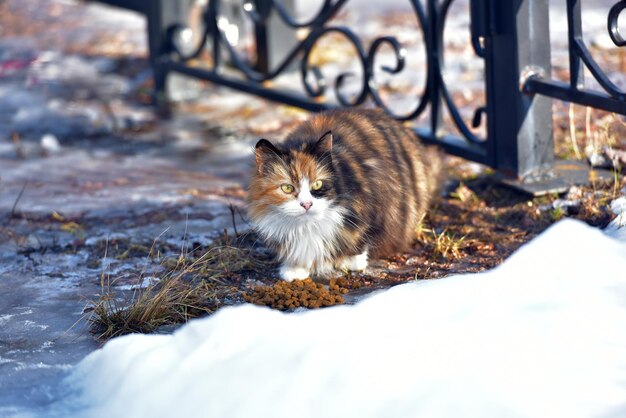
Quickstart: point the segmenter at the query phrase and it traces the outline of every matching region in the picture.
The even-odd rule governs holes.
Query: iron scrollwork
[[[209,71],[218,75],[223,57],[227,57],[230,64],[250,85],[258,86],[277,77],[293,65],[298,64],[303,88],[310,100],[324,96],[330,85],[318,66],[311,64],[311,53],[321,38],[331,34],[342,37],[354,48],[361,71],[361,78],[358,91],[350,97],[344,93],[346,80],[357,75],[348,71],[337,74],[332,87],[339,106],[359,106],[369,100],[395,118],[401,120],[412,120],[422,115],[430,104],[431,120],[440,120],[440,100],[447,107],[454,123],[466,140],[476,144],[483,144],[485,140],[474,135],[463,119],[445,83],[442,73],[443,35],[444,23],[452,1],[427,0],[427,11],[421,0],[409,0],[422,33],[426,51],[426,81],[414,108],[400,114],[393,111],[385,101],[375,80],[377,56],[383,47],[391,50],[394,61],[393,65],[380,67],[381,71],[391,75],[400,74],[406,67],[406,50],[394,36],[382,36],[373,40],[369,48],[365,48],[362,41],[349,27],[328,24],[348,0],[325,0],[318,13],[307,21],[300,22],[290,15],[280,0],[244,0],[241,7],[256,29],[266,27],[270,14],[274,11],[287,26],[294,29],[309,29],[305,38],[296,44],[274,68],[261,71],[240,53],[228,39],[220,23],[220,0],[210,0],[204,9],[202,15],[203,29],[197,45],[188,51],[181,47],[180,38],[189,29],[181,25],[173,26],[167,31],[172,60],[182,63],[197,58],[206,50],[207,43],[211,41],[213,66]],[[473,126],[479,125],[486,108],[482,107],[476,111]],[[472,40],[477,54],[481,58],[483,51],[477,36]],[[305,96],[301,107],[308,107]],[[439,128],[432,126],[433,136]],[[246,84],[240,88],[246,90]]]
[[[618,22],[619,16],[624,9],[626,9],[626,1],[622,0],[612,6],[609,12],[607,24],[609,33],[610,36],[615,45],[619,47],[626,46],[626,40],[622,36],[619,30],[618,26]]]
[[[626,93],[622,92],[608,77],[602,70],[587,47],[582,36],[573,32],[570,41],[572,50],[582,61],[595,79],[610,96],[621,101],[626,101]],[[615,4],[610,10],[608,17],[608,24],[609,34],[616,45],[619,46],[624,46],[624,40],[618,30],[618,18],[620,13],[626,6],[626,2],[622,0]],[[568,14],[580,13],[580,9],[576,10],[576,3],[581,0],[568,0]],[[572,15],[568,21],[572,22],[574,18]]]
[[[581,0],[567,0],[569,54],[570,58],[570,81],[568,86],[558,82],[540,77],[528,80],[525,88],[527,92],[547,95],[571,102],[615,112],[626,115],[626,92],[619,88],[609,77],[594,58],[583,37],[581,18]],[[626,9],[626,0],[620,0],[611,7],[607,19],[607,28],[610,38],[617,47],[626,46],[626,40],[620,32],[618,24],[619,15]],[[586,68],[603,91],[595,91],[584,88],[583,80],[583,68]]]

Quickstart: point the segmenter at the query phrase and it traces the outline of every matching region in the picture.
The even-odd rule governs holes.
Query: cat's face
[[[256,171],[251,183],[249,198],[252,216],[276,213],[295,218],[299,218],[304,221],[308,219],[322,219],[332,203],[334,195],[332,168],[331,160],[332,136],[329,132],[315,144],[306,145],[296,149],[279,149],[266,140],[262,139],[257,143],[255,152],[256,162]]]

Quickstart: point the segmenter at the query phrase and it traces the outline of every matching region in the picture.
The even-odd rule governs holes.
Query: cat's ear
[[[271,163],[276,161],[281,158],[282,153],[271,142],[266,139],[260,139],[257,143],[255,147],[255,155],[257,171],[260,173],[265,171]]]
[[[330,154],[332,152],[333,140],[333,135],[331,131],[328,131],[318,140],[315,146],[315,149],[319,152],[323,154],[326,153]]]

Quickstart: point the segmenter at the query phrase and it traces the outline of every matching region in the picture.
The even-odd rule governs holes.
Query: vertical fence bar
[[[272,8],[271,0],[257,0],[255,1],[257,12],[263,19],[254,23],[255,42],[256,52],[256,58],[255,69],[260,72],[267,74],[269,71],[269,56],[268,33],[268,28],[267,24]]]
[[[178,24],[187,23],[188,13],[194,0],[181,0],[173,2],[166,0],[156,0],[146,1],[134,0],[138,3],[137,9],[145,14],[147,19],[148,44],[150,59],[150,63],[153,71],[155,88],[155,103],[162,104],[166,99],[166,85],[167,71],[162,61],[166,55],[170,52],[167,37],[167,30],[171,25]]]
[[[165,90],[165,86],[167,74],[161,63],[162,55],[166,53],[165,34],[165,28],[163,25],[161,0],[156,0],[147,3],[143,6],[147,21],[148,47],[149,51],[149,59],[153,73],[154,83],[154,100],[157,105],[164,102],[166,94]]]
[[[575,45],[575,40],[582,38],[581,8],[580,0],[567,0],[568,31],[569,58],[570,62],[570,84],[573,89],[583,88],[584,84],[584,68],[581,64],[581,60],[577,52]]]
[[[522,93],[521,86],[525,77],[539,73],[549,76],[551,69],[550,62],[549,17],[548,0],[490,0],[490,35],[486,40],[486,73],[488,120],[488,133],[492,147],[493,166],[505,175],[516,179],[530,181],[534,176],[554,166],[554,156],[551,99],[537,95],[530,96]]]
[[[443,32],[443,22],[440,22],[438,0],[428,0],[427,14],[428,26],[426,33],[428,37],[427,46],[427,60],[429,61],[428,88],[430,99],[430,124],[433,137],[438,137],[442,127],[442,99],[440,89],[441,80],[439,78],[441,73],[442,61],[441,57],[443,48],[442,42]]]

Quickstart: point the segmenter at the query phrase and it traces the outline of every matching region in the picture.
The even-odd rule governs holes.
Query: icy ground
[[[193,242],[206,243],[232,225],[229,205],[241,206],[243,185],[247,177],[252,138],[237,134],[230,128],[201,119],[196,115],[180,115],[165,123],[157,123],[153,110],[132,99],[149,73],[130,71],[122,75],[118,66],[133,65],[132,60],[103,56],[92,57],[42,49],[30,37],[0,39],[0,230],[0,417],[43,409],[56,395],[58,382],[70,368],[98,346],[86,327],[84,307],[101,292],[101,276],[114,278],[113,289],[133,286],[138,272],[145,269],[147,250],[122,258],[105,257],[108,245],[150,245],[155,239],[171,250]],[[120,31],[120,26],[142,33],[143,21],[138,17],[99,6],[89,8],[82,18],[93,22],[91,33],[101,26]],[[245,98],[230,97],[212,114],[217,118],[241,108]],[[71,3],[64,11],[67,19],[82,9]],[[67,25],[72,35],[79,36],[87,30],[74,31]]]
[[[83,360],[69,379],[70,395],[50,410],[51,416],[99,417],[114,416],[151,417],[177,416],[262,418],[301,417],[427,417],[618,417],[626,415],[626,245],[578,221],[567,220],[556,224],[492,271],[400,285],[370,297],[356,305],[288,314],[250,305],[227,308],[210,317],[192,321],[171,335],[134,335],[117,338]]]
[[[61,142],[60,149],[50,152],[39,143],[23,141],[20,145],[22,155],[16,158],[13,144],[4,142],[0,154],[0,211],[4,220],[0,234],[0,417],[25,407],[29,409],[44,405],[53,397],[56,383],[64,372],[97,347],[84,322],[75,323],[86,316],[82,309],[101,292],[101,276],[117,278],[114,287],[132,285],[138,271],[143,271],[147,250],[126,259],[106,257],[108,243],[139,244],[147,248],[156,239],[172,250],[194,242],[205,244],[232,226],[230,205],[240,206],[242,201],[241,186],[247,177],[250,146],[245,139],[234,142],[228,132],[210,135],[202,128],[183,124],[174,137],[127,141],[123,138],[85,139],[73,144],[71,138]],[[186,136],[192,130],[196,131],[189,141]]]

